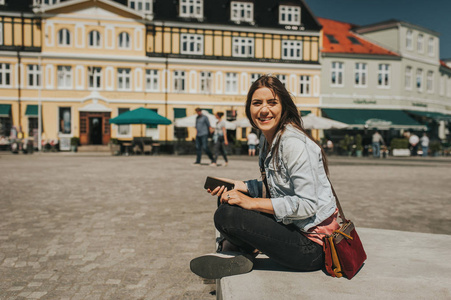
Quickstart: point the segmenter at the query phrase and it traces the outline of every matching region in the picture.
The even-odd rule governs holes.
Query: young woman
[[[280,264],[297,270],[308,271],[321,269],[324,265],[322,245],[322,235],[314,233],[329,233],[338,228],[336,203],[327,175],[327,165],[325,156],[323,151],[304,130],[298,110],[289,93],[275,76],[263,75],[250,87],[246,102],[246,114],[253,127],[261,130],[263,134],[260,143],[260,168],[266,180],[234,181],[236,187],[232,190],[227,190],[223,187],[218,187],[209,192],[220,197],[221,204],[216,211],[214,218],[216,228],[225,239],[222,245],[222,253],[205,255],[192,260],[190,265],[193,272],[204,278],[217,278],[249,272],[253,267],[253,257],[260,251]]]
[[[227,133],[226,128],[226,124],[224,120],[222,120],[222,118],[224,114],[223,112],[217,112],[215,115],[216,119],[217,117],[217,122],[213,136],[214,144],[214,160],[213,165],[216,165],[219,154],[223,154],[222,155],[225,161],[224,166],[228,166],[227,152],[226,154],[225,146],[228,145]]]

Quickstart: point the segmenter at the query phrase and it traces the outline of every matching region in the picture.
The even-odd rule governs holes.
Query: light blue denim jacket
[[[276,137],[267,156],[265,157],[267,143],[263,135],[260,142],[260,166],[264,166],[266,174],[276,221],[286,224],[293,224],[303,231],[307,231],[330,217],[336,211],[336,202],[322,162],[322,155],[320,147],[303,133],[289,123],[281,137],[278,153],[273,153]],[[246,182],[251,197],[262,197],[262,181],[251,180]],[[275,167],[273,161],[276,154],[279,159],[279,165]]]

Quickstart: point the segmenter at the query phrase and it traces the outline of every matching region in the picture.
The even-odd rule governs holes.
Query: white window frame
[[[153,0],[128,0],[128,7],[137,11],[141,11],[145,13],[146,14],[152,14],[153,10]]]
[[[131,125],[117,125],[117,136],[120,137],[131,137]],[[130,111],[130,108],[124,107],[120,107],[117,109],[118,115],[119,117],[120,113],[120,110],[125,110],[120,114]]]
[[[58,46],[65,47],[70,47],[72,43],[71,42],[72,35],[70,31],[66,28],[63,28],[58,31]]]
[[[285,74],[277,74],[276,76],[279,80],[284,86],[287,86],[287,78]]]
[[[406,66],[405,71],[405,89],[408,90],[412,90],[412,67],[408,66]]]
[[[415,85],[417,89],[417,90],[421,92],[423,89],[423,70],[420,68],[419,67],[416,71],[415,78]]]
[[[292,40],[282,40],[282,59],[299,60],[303,60],[303,54],[302,56],[303,50],[303,45],[302,41]]]
[[[232,53],[233,57],[254,57],[254,40],[253,38],[243,37],[233,37],[232,44]]]
[[[301,8],[300,6],[296,6],[280,5],[279,8],[279,24],[284,25],[301,25]]]
[[[173,91],[179,93],[184,93],[187,91],[187,87],[186,72],[184,71],[178,70],[174,70],[173,73]]]
[[[354,64],[354,87],[363,87],[361,88],[367,87],[368,77],[368,67],[367,63],[364,63],[358,62]]]
[[[426,89],[428,93],[433,93],[434,91],[434,72],[429,70],[427,73],[426,80]]]
[[[232,72],[228,72],[226,73],[225,82],[225,94],[238,94],[238,73]]]
[[[146,91],[155,92],[159,91],[159,71],[155,69],[146,69],[145,80],[145,87]]]
[[[417,52],[420,53],[424,53],[424,35],[420,33],[419,35],[418,33],[417,40]]]
[[[3,45],[3,40],[4,36],[3,31],[3,23],[0,23],[0,45]]]
[[[97,67],[91,66],[93,67],[88,67],[88,77],[87,75],[88,81],[88,88],[91,90],[98,90],[102,88],[102,69],[101,67]],[[98,81],[98,85],[97,83]]]
[[[433,37],[429,37],[428,42],[428,54],[431,58],[432,57],[434,56],[434,52],[435,48],[434,46],[435,42]]]
[[[72,66],[60,65],[58,66],[57,67],[57,85],[58,89],[72,89],[73,87],[73,77]]]
[[[263,75],[259,73],[251,73],[250,85],[251,85]]]
[[[11,64],[7,63],[0,63],[0,79],[1,77],[0,83],[0,87],[11,87],[12,85],[12,75]],[[6,84],[7,81],[9,81],[9,84]]]
[[[254,17],[253,14],[254,7],[253,3],[249,2],[242,2],[232,1],[231,4],[231,13],[230,17],[231,21],[238,22],[253,22]]]
[[[131,86],[131,68],[117,68],[117,90],[120,91],[129,91],[132,89]]]
[[[445,94],[445,88],[446,82],[445,77],[443,74],[440,79],[440,87],[439,92],[440,96],[444,96]]]
[[[378,75],[377,80],[378,80],[377,84],[379,88],[389,88],[390,86],[390,64],[378,64]]]
[[[302,96],[311,96],[311,76],[309,75],[300,75],[299,80],[299,95]]]
[[[52,5],[60,3],[60,0],[33,0],[33,5],[41,5],[39,4],[46,5]]]
[[[181,54],[186,54],[203,55],[204,41],[204,39],[203,35],[199,34],[181,34],[181,43],[180,41],[181,47]]]
[[[203,18],[203,0],[180,0],[180,8],[179,13],[180,11],[179,17],[184,17]]]
[[[333,61],[331,64],[331,87],[343,87],[344,85],[344,64],[343,62]],[[334,79],[335,77],[335,81],[334,83]]]
[[[212,90],[212,72],[205,71],[201,71],[203,72],[200,72],[199,89],[201,93],[207,94],[211,94]]]
[[[411,50],[413,50],[413,31],[410,29],[408,29],[406,33],[406,49]]]
[[[72,135],[73,129],[73,122],[72,118],[73,116],[72,111],[72,107],[68,106],[61,106],[59,107],[58,108],[58,132],[60,137],[63,136],[64,136],[68,137]],[[69,123],[69,131],[67,132],[62,132],[61,129],[61,124],[64,124],[64,122],[63,123],[60,121],[64,121],[64,117],[65,116],[61,116],[61,109],[63,109],[69,112],[69,119],[67,120]]]
[[[131,49],[131,36],[128,32],[122,31],[124,32],[119,33],[118,38],[118,49],[123,49],[127,50]]]
[[[88,43],[87,43],[89,48],[101,48],[102,46],[102,40],[100,32],[97,30],[91,30],[88,34]]]
[[[27,66],[27,86],[31,88],[37,88],[42,86],[42,71],[39,65],[35,64],[30,64],[28,65]]]

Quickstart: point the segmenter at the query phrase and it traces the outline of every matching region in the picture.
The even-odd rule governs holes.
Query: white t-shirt
[[[248,140],[247,144],[250,145],[257,145],[259,142],[257,135],[254,133],[250,133],[247,138]]]

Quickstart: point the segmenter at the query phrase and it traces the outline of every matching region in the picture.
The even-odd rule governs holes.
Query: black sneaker
[[[201,256],[191,260],[190,265],[191,271],[202,278],[211,279],[219,279],[223,277],[242,274],[250,272],[253,267],[253,261],[251,256],[238,252],[224,252],[220,253],[214,253]]]

